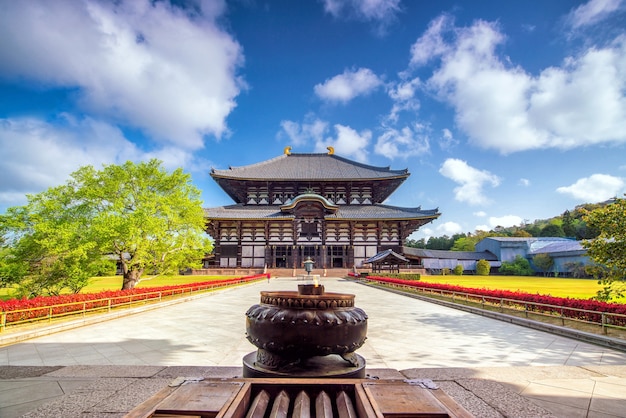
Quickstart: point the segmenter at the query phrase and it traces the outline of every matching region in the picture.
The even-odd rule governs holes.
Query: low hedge
[[[394,273],[390,274],[386,274],[385,277],[387,277],[399,279],[404,280],[419,281],[421,278],[421,274],[417,273]]]

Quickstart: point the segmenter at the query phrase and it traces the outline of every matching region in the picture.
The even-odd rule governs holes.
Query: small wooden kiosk
[[[379,253],[373,257],[366,260],[363,264],[370,264],[373,273],[379,273],[383,272],[394,273],[400,273],[400,265],[407,265],[411,262],[406,258],[390,249],[388,249]]]

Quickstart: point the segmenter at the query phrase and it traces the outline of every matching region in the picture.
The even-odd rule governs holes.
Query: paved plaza
[[[482,416],[577,416],[611,417],[626,416],[626,353],[441,306],[341,279],[323,278],[326,291],[356,294],[356,305],[368,313],[368,339],[358,353],[366,359],[368,373],[373,377],[379,369],[396,369],[405,377],[432,379],[470,411]],[[258,303],[260,290],[296,290],[297,281],[293,278],[280,278],[204,295],[187,302],[174,304],[67,331],[52,334],[0,347],[0,417],[35,416],[47,416],[45,407],[66,400],[103,380],[141,379],[144,388],[118,412],[113,406],[90,416],[120,416],[166,383],[168,377],[191,370],[239,376],[243,356],[256,349],[245,338],[245,312],[249,306]],[[514,402],[519,402],[530,410],[519,409]],[[75,416],[87,416],[88,407]],[[499,402],[510,406],[497,406]]]

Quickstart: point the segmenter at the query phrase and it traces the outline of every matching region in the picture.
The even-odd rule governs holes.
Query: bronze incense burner
[[[364,370],[364,360],[354,352],[365,343],[367,330],[367,315],[363,310],[354,306],[354,294],[327,293],[321,285],[305,284],[298,286],[298,292],[290,291],[262,291],[260,303],[250,307],[246,313],[246,331],[247,339],[258,348],[252,367],[257,371],[253,375],[259,375],[258,370],[267,371],[269,375],[296,370],[305,370],[309,364],[314,369],[323,363],[324,374],[328,374],[328,369],[342,369],[340,375],[351,375],[350,368]],[[342,360],[335,362],[330,359],[317,359],[315,358],[337,354]]]

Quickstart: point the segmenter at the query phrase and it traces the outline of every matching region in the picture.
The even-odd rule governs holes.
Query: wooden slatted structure
[[[289,418],[319,418],[454,417],[464,418],[472,416],[440,389],[433,390],[411,385],[403,381],[387,380],[374,381],[361,379],[240,379],[195,381],[175,387],[168,386],[130,412],[126,418],[196,417],[201,418]]]

